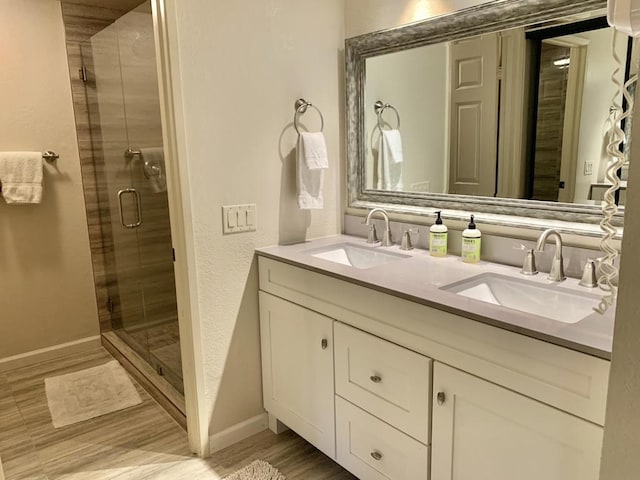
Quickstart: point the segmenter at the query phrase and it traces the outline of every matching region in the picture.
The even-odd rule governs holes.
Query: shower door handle
[[[141,198],[139,193],[136,189],[132,188],[127,188],[118,191],[118,205],[119,209],[120,221],[122,227],[130,229],[136,228],[140,226],[142,222],[141,205]],[[123,210],[122,199],[125,194],[131,194],[135,197],[136,210],[137,218],[135,223],[126,224],[124,220],[124,214]]]

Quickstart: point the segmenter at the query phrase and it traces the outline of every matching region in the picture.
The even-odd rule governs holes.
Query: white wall
[[[193,242],[194,262],[188,267],[196,272],[199,310],[192,313],[202,333],[201,341],[206,389],[206,406],[212,434],[262,412],[258,306],[257,301],[257,272],[254,248],[339,233],[340,228],[342,103],[343,92],[344,0],[301,1],[297,0],[240,0],[232,2],[220,0],[167,1],[177,116],[182,119],[178,134],[179,164],[182,186],[187,194],[185,216],[194,229],[186,235]],[[299,211],[296,203],[293,152],[297,137],[292,125],[295,99],[305,97],[323,111],[330,167],[325,180],[325,209],[320,211]],[[257,232],[222,236],[221,206],[239,203],[257,203]],[[303,119],[313,126],[319,121],[311,110]]]
[[[487,2],[483,0],[358,0],[347,0],[345,13],[346,17],[346,37],[348,38],[379,30],[383,30],[426,19]]]
[[[391,104],[398,110],[401,121],[401,131],[404,157],[402,168],[404,191],[427,191],[435,193],[445,193],[444,170],[447,163],[446,155],[448,94],[447,90],[448,76],[448,52],[446,44],[426,46],[367,59],[367,80],[365,90],[365,130],[367,140],[365,144],[365,156],[367,164],[367,188],[375,188],[373,170],[374,163],[372,149],[377,151],[380,133],[377,124],[377,117],[373,105],[378,100]],[[386,109],[383,114],[383,120],[389,123],[392,129],[396,127],[396,114],[390,109]],[[421,182],[429,182],[429,189],[416,189],[411,186]]]
[[[42,204],[23,206],[8,205],[0,199],[0,359],[98,334],[98,320],[77,144],[60,2],[53,0],[0,0],[0,106],[0,151],[19,150],[53,150],[61,155],[56,167],[46,165],[44,178],[45,186]]]
[[[580,126],[578,158],[578,163],[576,171],[576,185],[574,197],[574,203],[585,203],[588,197],[590,185],[598,180],[598,173],[601,160],[604,164],[602,171],[606,170],[606,145],[608,138],[604,135],[605,130],[604,125],[609,115],[609,109],[617,89],[610,79],[616,65],[611,52],[611,45],[612,29],[606,28],[579,34],[578,36],[588,39],[586,66]],[[626,51],[627,35],[617,35],[617,51],[624,63]],[[592,163],[592,175],[584,175],[584,163]],[[624,65],[618,73],[618,79],[622,82],[624,78]]]

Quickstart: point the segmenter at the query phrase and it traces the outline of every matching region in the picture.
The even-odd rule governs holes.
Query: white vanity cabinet
[[[535,480],[546,479],[569,480],[598,480],[603,429],[589,422],[445,365],[436,362],[434,367],[433,432],[431,480]]]
[[[272,418],[282,422],[331,458],[335,459],[335,434],[333,354],[333,320],[304,308],[260,291],[260,319],[264,406]]]
[[[271,419],[280,420],[362,480],[514,480],[594,480],[598,478],[609,369],[607,361],[310,270],[261,256],[259,260],[264,403]]]

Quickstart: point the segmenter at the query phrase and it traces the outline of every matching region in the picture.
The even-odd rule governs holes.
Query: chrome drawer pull
[[[445,403],[446,397],[444,392],[438,392],[437,395],[437,401],[438,405],[442,406]]]
[[[374,375],[370,377],[370,380],[374,383],[381,383],[382,379],[381,377],[377,375]]]
[[[374,451],[370,453],[371,456],[374,460],[379,461],[381,460],[383,455],[379,452],[378,451]]]

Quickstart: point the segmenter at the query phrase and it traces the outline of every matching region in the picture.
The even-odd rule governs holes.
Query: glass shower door
[[[94,85],[87,85],[91,117],[93,149],[102,156],[103,165],[95,170],[102,203],[106,204],[102,218],[102,232],[107,248],[105,254],[112,308],[112,328],[123,340],[179,391],[183,392],[173,260],[163,148],[160,109],[152,19],[148,1],[94,36],[83,47],[83,58],[90,71],[89,78],[95,80]]]

